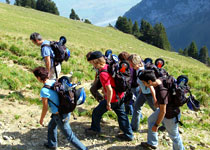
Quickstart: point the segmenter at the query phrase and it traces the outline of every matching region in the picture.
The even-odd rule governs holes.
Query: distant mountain
[[[208,47],[210,55],[210,0],[143,0],[133,7],[127,12],[123,15],[133,20],[131,21],[136,21],[140,24],[142,18],[149,22],[153,25],[157,23],[162,22],[166,29],[169,40],[173,48],[177,50],[180,48],[184,48],[188,46],[194,39],[199,49],[204,45]]]

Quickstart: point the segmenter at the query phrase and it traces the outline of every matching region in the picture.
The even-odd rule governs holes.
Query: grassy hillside
[[[62,35],[66,36],[68,40],[66,45],[70,48],[72,57],[69,61],[63,64],[62,72],[66,74],[73,70],[75,79],[85,81],[92,80],[94,76],[94,72],[89,64],[85,60],[85,54],[91,50],[100,50],[104,52],[107,49],[112,49],[117,54],[122,51],[126,51],[130,53],[138,53],[143,59],[147,57],[156,58],[162,57],[166,62],[166,68],[168,72],[176,77],[179,75],[184,74],[188,76],[190,80],[190,84],[193,89],[193,92],[202,103],[208,105],[210,98],[210,69],[203,64],[191,58],[184,57],[172,52],[168,52],[157,48],[142,42],[134,38],[133,36],[125,34],[109,27],[104,28],[95,26],[72,20],[62,17],[26,8],[13,6],[1,3],[0,4],[0,58],[1,68],[0,77],[0,88],[12,90],[30,89],[33,93],[38,94],[40,86],[36,81],[36,80],[30,72],[30,70],[39,65],[43,65],[40,55],[40,48],[33,45],[29,39],[30,34],[33,32],[38,32],[42,35],[44,39],[53,40],[57,40]]]

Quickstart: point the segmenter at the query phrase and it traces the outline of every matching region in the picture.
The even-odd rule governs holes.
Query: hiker
[[[158,135],[157,131],[159,126],[162,121],[170,137],[173,142],[173,150],[184,150],[184,148],[181,137],[180,137],[178,128],[178,124],[180,117],[180,111],[179,107],[174,107],[174,103],[171,98],[171,96],[169,92],[169,89],[165,88],[163,84],[163,78],[156,78],[155,74],[153,70],[145,70],[140,74],[139,78],[143,83],[144,85],[148,87],[153,86],[155,90],[156,94],[157,102],[159,106],[159,109],[158,109],[154,112],[152,114],[148,119],[148,131],[147,142],[143,142],[142,141],[141,146],[149,148],[156,149],[158,145]]]
[[[125,111],[127,115],[130,114],[128,115],[133,115],[133,103],[134,102],[130,101],[129,102],[125,104]],[[121,52],[118,56],[118,57],[121,62],[124,61],[128,62],[128,59],[130,55],[128,52],[122,51],[124,52]],[[133,68],[130,68],[131,72],[131,77],[130,84],[132,84],[133,70]]]
[[[100,51],[96,51],[90,54],[89,60],[94,67],[98,69],[99,69],[99,77],[102,85],[104,89],[105,96],[105,99],[99,103],[97,107],[93,110],[91,127],[85,130],[86,134],[89,135],[96,135],[100,133],[101,132],[100,123],[102,117],[105,112],[113,110],[117,114],[119,126],[120,128],[124,133],[123,134],[119,134],[116,136],[122,140],[128,141],[132,141],[133,139],[133,133],[127,116],[124,110],[124,104],[120,104],[120,99],[122,99],[124,95],[124,93],[116,93],[115,89],[114,89],[116,86],[114,80],[111,75],[110,73],[106,72],[108,68],[108,64],[106,64],[106,60],[105,59]]]
[[[46,40],[43,40],[40,34],[35,32],[30,35],[30,39],[35,45],[40,46],[41,46],[41,55],[45,63],[45,65],[49,73],[49,79],[56,79],[56,76],[54,66],[54,59],[53,59],[55,55],[51,47],[49,46],[43,46],[46,45],[50,45],[50,41]],[[58,77],[61,71],[61,65],[59,62],[57,65],[56,63],[56,69],[57,75]]]
[[[98,102],[102,101],[104,98],[100,92],[98,90],[102,88],[102,87],[99,77],[98,69],[94,68],[95,72],[96,70],[95,78],[94,82],[93,82],[91,87],[90,90],[91,93]],[[89,58],[92,52],[88,52],[90,53],[87,53],[86,58],[89,63]]]
[[[133,131],[138,131],[139,128],[140,118],[142,119],[143,115],[142,117],[141,109],[145,102],[147,101],[148,104],[153,111],[157,110],[156,109],[155,105],[154,105],[156,101],[155,92],[153,87],[151,86],[147,88],[139,79],[137,79],[137,83],[138,83],[140,87],[139,90],[139,94],[134,105],[134,110],[131,122],[131,124]],[[138,77],[139,72],[140,74],[143,69],[144,71],[144,64],[141,58],[141,57],[136,54],[135,54],[130,55],[128,59],[130,66],[135,70]]]
[[[68,141],[72,143],[77,149],[82,150],[87,150],[87,149],[79,140],[73,133],[69,123],[70,115],[70,113],[64,114],[59,114],[58,109],[55,105],[51,102],[52,101],[57,105],[59,105],[59,98],[57,92],[53,90],[43,87],[41,90],[40,95],[42,100],[43,106],[41,115],[39,123],[43,126],[43,122],[46,114],[48,110],[48,105],[50,109],[52,114],[51,117],[51,119],[48,125],[48,142],[43,144],[45,147],[51,149],[56,149],[57,147],[57,127],[61,128],[60,129],[66,137]],[[38,80],[40,82],[44,85],[53,86],[53,84],[57,81],[53,80],[50,80],[48,76],[48,71],[46,68],[42,67],[38,67],[33,70],[33,73]],[[50,98],[51,101],[50,101],[49,101]]]

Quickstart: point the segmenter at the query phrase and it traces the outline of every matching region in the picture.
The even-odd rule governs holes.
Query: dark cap
[[[99,51],[94,51],[94,53],[93,51],[88,59],[88,61],[94,60],[99,58],[103,57],[102,53]]]

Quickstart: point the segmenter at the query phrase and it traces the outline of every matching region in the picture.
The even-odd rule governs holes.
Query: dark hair
[[[37,40],[41,41],[42,39],[41,35],[38,33],[35,32],[30,35],[30,40],[36,41]]]
[[[33,72],[33,74],[38,78],[39,76],[41,80],[44,81],[47,79],[48,79],[48,70],[44,67],[38,67],[34,69]]]
[[[124,52],[121,52],[118,56],[118,57],[120,60],[121,61],[125,61],[123,60],[127,61],[130,55],[128,52],[122,51]]]
[[[157,79],[153,70],[143,70],[139,76],[139,79],[144,81],[147,82],[150,80],[153,82]]]
[[[88,60],[90,56],[92,53],[92,51],[88,52],[86,55],[86,59]]]

